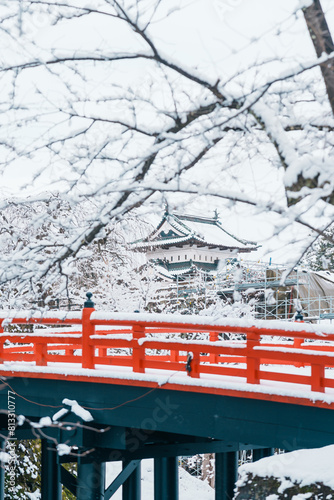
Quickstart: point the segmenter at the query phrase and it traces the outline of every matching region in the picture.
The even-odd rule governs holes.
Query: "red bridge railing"
[[[312,391],[325,392],[326,388],[334,388],[334,380],[331,376],[334,366],[334,327],[272,321],[232,320],[225,319],[216,321],[209,317],[127,313],[108,313],[98,312],[87,306],[82,312],[61,312],[42,314],[27,312],[0,312],[1,327],[0,332],[0,365],[7,366],[9,372],[13,363],[19,363],[28,364],[51,367],[60,362],[64,368],[71,365],[86,369],[91,369],[109,366],[111,371],[117,367],[130,367],[134,373],[142,373],[150,369],[177,371],[186,371],[189,377],[199,378],[203,375],[216,375],[232,377],[250,384],[259,384],[263,381],[273,381],[307,385]],[[15,333],[12,325],[38,325],[32,333]],[[299,367],[310,367],[307,372],[295,369]],[[201,339],[195,340],[200,335]]]

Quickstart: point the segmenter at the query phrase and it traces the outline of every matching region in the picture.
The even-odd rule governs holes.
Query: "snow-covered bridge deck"
[[[272,321],[257,321],[246,319],[225,319],[218,321],[210,317],[151,314],[98,312],[87,306],[82,312],[56,312],[43,314],[26,311],[0,313],[2,320],[2,331],[0,335],[0,374],[4,376],[83,381],[152,387],[182,391],[220,394],[238,397],[261,399],[334,409],[334,326]],[[30,333],[13,333],[13,325],[35,324],[34,331]]]

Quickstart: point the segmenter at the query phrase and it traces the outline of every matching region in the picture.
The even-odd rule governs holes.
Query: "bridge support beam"
[[[78,466],[77,498],[77,500],[104,500],[105,486],[105,463],[99,463],[95,462],[91,463],[81,463],[79,457]]]
[[[253,462],[254,462],[263,458],[268,457],[274,455],[274,448],[261,448],[259,449],[254,449],[253,452]]]
[[[215,500],[232,500],[234,495],[235,482],[237,481],[238,459],[238,452],[234,451],[229,452],[219,453],[215,453]]]
[[[141,500],[141,464],[140,461],[136,467],[135,467],[133,471],[124,482],[122,488],[122,500]],[[123,462],[123,471],[130,463],[128,462]]]
[[[154,458],[154,500],[179,500],[178,468],[178,457],[172,457],[168,458]]]
[[[46,439],[41,439],[41,451],[42,449],[41,458],[41,500],[61,500],[62,489],[60,479],[60,466],[57,459],[57,451],[53,442]]]

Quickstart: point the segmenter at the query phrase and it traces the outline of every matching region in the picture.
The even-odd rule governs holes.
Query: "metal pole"
[[[60,479],[60,466],[57,460],[57,451],[53,442],[46,439],[42,439],[41,442],[42,453],[41,456],[41,500],[61,500],[62,490]]]
[[[307,313],[308,311],[308,316],[310,316],[312,315],[311,310],[311,304],[310,287],[310,273],[309,270],[307,274],[308,290],[308,308]]]
[[[122,490],[122,500],[141,500],[141,464],[139,463],[135,469],[130,475],[127,480],[123,483]],[[124,469],[129,462],[123,462],[123,469]]]
[[[91,340],[91,336],[95,334],[95,326],[91,323],[90,318],[93,311],[95,311],[94,304],[91,299],[92,295],[91,291],[86,293],[87,299],[84,304],[84,307],[82,311],[82,367],[85,368],[90,368],[90,369],[95,367],[94,360],[94,355],[95,351],[93,346],[90,344]]]
[[[265,268],[265,282],[264,299],[264,318],[266,321],[267,307],[266,302],[267,286],[267,268]]]
[[[217,453],[215,455],[215,500],[232,500],[234,496],[234,492],[235,484],[237,479],[238,461],[238,452],[232,451],[231,452]]]
[[[177,283],[177,312],[179,308],[179,285],[178,280],[179,276],[178,273],[176,277]]]
[[[163,457],[154,459],[154,500],[179,500],[178,468],[178,457],[173,457],[167,458]]]
[[[105,464],[96,462],[90,463],[81,463],[79,456],[78,465],[77,500],[104,500],[105,486]]]

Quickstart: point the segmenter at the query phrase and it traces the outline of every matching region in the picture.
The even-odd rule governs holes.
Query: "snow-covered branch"
[[[222,205],[243,204],[273,215],[277,231],[296,221],[317,235],[322,233],[334,201],[334,179],[332,171],[334,144],[331,76],[326,68],[332,68],[334,58],[330,30],[331,13],[324,10],[318,1],[288,7],[278,22],[267,19],[264,29],[252,33],[252,22],[245,23],[243,34],[228,35],[228,25],[209,5],[199,14],[194,5],[174,0],[101,0],[88,4],[51,0],[4,1],[0,22],[0,37],[4,48],[0,62],[0,76],[3,88],[0,100],[0,173],[5,187],[9,181],[24,194],[11,198],[4,191],[0,204],[5,218],[9,207],[21,215],[30,215],[33,238],[23,236],[21,224],[4,222],[0,237],[4,250],[0,259],[0,281],[7,282],[18,279],[35,289],[43,278],[47,287],[56,276],[69,277],[69,271],[110,226],[122,222],[133,212],[161,211],[166,202],[173,208],[202,196]],[[71,209],[59,219],[55,209],[46,209],[51,193],[58,193],[62,206],[70,205]],[[91,204],[86,219],[76,216],[88,199]],[[327,217],[310,220],[309,215],[316,208]],[[241,21],[245,7],[241,2],[234,12]],[[271,14],[264,9],[262,13],[264,20]],[[314,8],[318,17],[312,22]],[[282,183],[274,190],[274,182]]]

